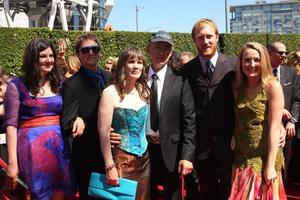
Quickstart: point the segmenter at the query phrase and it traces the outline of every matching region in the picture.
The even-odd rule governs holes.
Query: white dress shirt
[[[213,72],[215,69],[218,57],[218,51],[216,51],[212,58],[210,60],[213,65]],[[204,73],[205,72],[207,71],[206,66],[206,62],[209,61],[205,59],[199,55],[199,59],[201,63]]]
[[[280,73],[281,69],[280,71],[281,65],[277,66],[279,67],[273,68],[272,67],[272,72],[273,74],[273,70],[276,69],[277,69],[277,79],[280,83]]]
[[[167,65],[165,65],[165,66],[158,71],[159,72],[154,72],[154,71],[151,66],[149,67],[147,83],[150,88],[153,81],[152,76],[154,74],[156,74],[158,76],[157,83],[157,91],[158,109],[160,113],[160,106],[161,98],[164,82],[167,69]],[[155,132],[151,129],[150,128],[150,133],[148,135],[154,136],[158,136],[159,134],[159,129]],[[150,111],[149,114],[150,116]]]

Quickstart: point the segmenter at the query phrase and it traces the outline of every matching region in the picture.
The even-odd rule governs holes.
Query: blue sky
[[[170,32],[190,32],[195,22],[201,18],[210,18],[215,20],[221,32],[225,32],[225,0],[185,0],[181,1],[177,0],[114,0],[114,5],[107,23],[112,25],[114,30],[123,31],[136,31],[136,4],[140,7],[144,6],[145,7],[138,12],[138,27],[139,31],[154,32],[160,30],[164,30]],[[235,5],[254,4],[256,0],[227,0],[228,10],[230,5]],[[277,1],[267,0],[268,3]],[[228,21],[230,18],[230,14],[228,11]],[[228,25],[228,32],[229,30],[229,23]]]

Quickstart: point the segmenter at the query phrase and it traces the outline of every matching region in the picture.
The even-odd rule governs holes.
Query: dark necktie
[[[209,59],[206,63],[206,75],[208,80],[211,81],[211,80],[213,76],[213,65],[211,61]]]
[[[159,118],[158,106],[157,91],[157,82],[158,76],[155,74],[153,74],[152,77],[153,81],[151,87],[151,91],[152,91],[151,95],[150,106],[151,125],[151,129],[155,132],[158,130]]]
[[[273,72],[274,77],[278,77],[278,70],[279,69],[275,68],[274,67]]]

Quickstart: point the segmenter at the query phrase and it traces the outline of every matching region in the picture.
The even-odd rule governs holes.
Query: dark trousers
[[[200,187],[200,200],[226,200],[229,198],[231,186],[231,178],[232,172],[233,156],[231,155],[226,158],[219,155],[211,152],[209,156],[205,159],[198,159],[195,164],[195,168],[198,174],[198,178]]]
[[[196,170],[194,169],[191,173],[186,176],[185,175],[185,180],[186,196],[186,200],[199,200],[200,198],[200,189],[199,185],[198,176]]]
[[[285,167],[282,174],[283,183],[285,184],[289,184],[290,178],[291,180],[290,173],[290,167],[292,155],[292,151],[293,139],[288,139],[288,141],[287,139],[283,150],[284,152],[285,163]]]
[[[97,172],[105,174],[104,166],[104,162],[101,156],[102,156],[100,149],[100,147],[94,144],[91,144],[89,148],[83,149],[85,148],[80,148],[77,146],[73,146],[72,152],[72,156],[73,164],[75,169],[75,173],[76,181],[78,189],[80,196],[80,200],[94,200],[97,198],[91,197],[88,194],[88,189],[90,178],[91,171],[92,172]]]
[[[153,200],[157,200],[161,198],[165,200],[176,200],[181,199],[179,194],[180,180],[180,179],[179,175],[176,170],[175,172],[171,172],[166,168],[165,163],[162,157],[160,145],[159,144],[155,144],[149,143],[149,150],[151,166],[151,199]],[[163,190],[161,192],[158,188],[158,186],[163,186]]]
[[[291,172],[293,175],[293,180],[296,185],[300,186],[300,155],[300,138],[296,138],[294,142],[293,148],[294,152],[294,156],[291,163]]]
[[[294,138],[293,140],[289,140],[293,142],[287,142],[284,149],[285,161],[285,168],[283,171],[283,176],[284,184],[289,185],[300,185],[300,142],[300,138]]]

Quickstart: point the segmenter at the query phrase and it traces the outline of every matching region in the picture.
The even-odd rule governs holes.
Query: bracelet
[[[109,171],[110,170],[114,168],[115,166],[115,164],[113,163],[110,165],[105,165],[105,170]]]

